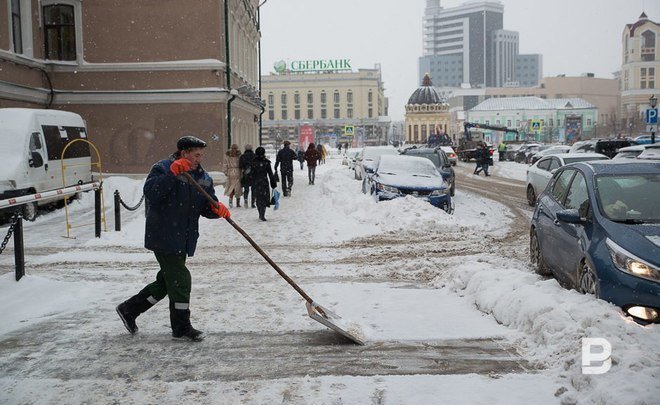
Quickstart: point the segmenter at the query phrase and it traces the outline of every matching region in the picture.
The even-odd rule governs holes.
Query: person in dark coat
[[[490,155],[489,151],[485,143],[482,142],[477,150],[476,157],[476,166],[474,172],[477,176],[482,171],[484,172],[485,176],[489,177],[488,171],[489,167]]]
[[[244,205],[248,209],[248,195],[250,191],[252,182],[251,165],[255,155],[252,149],[253,149],[252,145],[246,143],[245,147],[245,152],[240,156],[239,161],[239,167],[241,171],[241,183],[243,187]],[[251,208],[255,208],[255,196],[254,191],[252,191],[251,198]]]
[[[286,139],[283,143],[283,148],[277,153],[275,167],[275,171],[276,173],[279,165],[280,167],[283,195],[286,196],[290,196],[293,183],[293,160],[297,159],[296,153],[290,149],[290,142]]]
[[[305,153],[302,149],[298,149],[297,152],[297,158],[300,164],[300,169],[303,170],[303,164],[305,160]]]
[[[230,218],[230,213],[224,205],[217,200],[211,178],[200,165],[206,143],[200,139],[192,136],[184,136],[177,141],[177,151],[171,156],[154,164],[151,169],[144,186],[146,219],[145,238],[145,248],[153,251],[160,266],[155,281],[147,285],[137,294],[117,306],[116,310],[128,331],[134,335],[137,331],[136,318],[166,296],[169,298],[170,316],[173,337],[195,341],[203,340],[203,333],[191,326],[189,309],[191,286],[191,275],[185,264],[186,257],[194,255],[198,237],[198,222],[200,215],[209,218]],[[182,173],[187,172],[216,202],[217,206],[211,204],[188,180]]]
[[[277,184],[273,171],[271,167],[271,162],[265,156],[265,149],[262,147],[257,147],[255,151],[255,156],[252,162],[252,191],[255,195],[257,208],[259,213],[259,219],[266,222],[265,213],[266,208],[270,206],[271,196],[271,189],[276,188]]]
[[[315,174],[315,170],[318,162],[320,158],[320,155],[314,143],[310,143],[306,152],[305,153],[305,159],[307,163],[308,170],[309,184],[314,186]]]

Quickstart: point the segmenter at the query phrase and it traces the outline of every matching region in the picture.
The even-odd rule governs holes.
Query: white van
[[[62,172],[62,152],[66,145],[73,140],[88,138],[85,123],[80,115],[64,111],[20,108],[0,108],[0,160],[2,167],[0,171],[0,200],[30,194],[42,192],[92,181],[90,148],[87,142],[76,142],[67,148],[64,160],[64,182]],[[37,217],[37,202],[22,205],[23,216],[30,221]],[[39,201],[40,205],[51,204],[59,199],[57,198]]]

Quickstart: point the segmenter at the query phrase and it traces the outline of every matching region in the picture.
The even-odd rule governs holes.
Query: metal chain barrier
[[[20,213],[16,213],[12,216],[11,220],[7,235],[6,235],[4,239],[0,245],[0,254],[2,254],[12,236],[14,230],[14,226],[15,226],[20,216]]]
[[[126,209],[130,211],[134,211],[138,209],[141,205],[143,202],[145,198],[144,194],[143,194],[140,200],[135,206],[131,207],[127,206],[123,200],[119,196],[119,201],[122,206]]]

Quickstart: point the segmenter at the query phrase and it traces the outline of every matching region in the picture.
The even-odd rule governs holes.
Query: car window
[[[552,190],[552,194],[554,198],[558,201],[562,201],[571,179],[575,172],[575,170],[569,169],[562,171],[556,179],[553,185]]]
[[[440,158],[441,167],[444,167],[449,165],[448,159],[444,151],[440,150],[438,150],[438,155]]]
[[[559,159],[553,157],[551,160],[551,162],[548,170],[551,171],[559,168],[560,166],[561,168],[561,163]]]
[[[596,179],[596,193],[602,213],[609,219],[616,221],[638,221],[656,223],[660,223],[660,210],[657,209],[657,205],[660,200],[660,173],[636,173],[634,174],[608,175],[599,175]]]
[[[550,164],[552,160],[553,159],[541,159],[537,165],[538,168],[547,171],[549,171]]]
[[[589,210],[589,206],[590,204],[587,189],[586,181],[583,174],[578,171],[573,179],[573,180],[567,193],[564,205],[566,209],[577,209],[581,217],[586,217]]]

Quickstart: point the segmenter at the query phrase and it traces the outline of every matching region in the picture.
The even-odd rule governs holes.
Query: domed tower
[[[406,140],[407,143],[422,143],[426,144],[431,136],[440,137],[444,137],[450,124],[449,104],[434,88],[430,77],[427,72],[423,79],[422,85],[412,93],[405,108]]]

